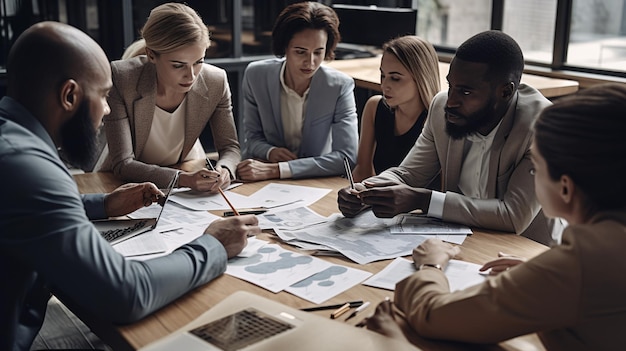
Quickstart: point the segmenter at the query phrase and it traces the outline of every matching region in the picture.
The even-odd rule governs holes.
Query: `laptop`
[[[155,229],[163,212],[166,203],[177,181],[178,175],[178,171],[169,184],[165,192],[164,190],[165,197],[159,199],[158,202],[161,207],[158,216],[154,218],[136,219],[112,219],[92,221],[93,224],[103,237],[112,245],[114,245],[138,235],[146,232]]]
[[[203,350],[216,351],[246,350],[253,351],[265,350],[269,351],[284,350],[314,351],[325,350],[357,350],[361,351],[376,350],[418,350],[414,345],[395,340],[363,328],[358,328],[339,320],[335,320],[295,309],[269,299],[244,291],[238,291],[223,300],[183,328],[163,338],[140,349],[140,351],[169,351],[174,350],[197,351]]]

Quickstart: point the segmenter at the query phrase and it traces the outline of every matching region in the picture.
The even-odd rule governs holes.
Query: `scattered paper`
[[[340,265],[334,265],[290,286],[285,290],[290,293],[311,302],[319,304],[347,290],[363,281],[373,274],[369,272]]]
[[[226,274],[230,275],[257,285],[275,293],[283,290],[291,285],[331,266],[331,263],[325,261],[308,255],[299,254],[282,248],[278,245],[274,244],[268,244],[258,249],[255,254],[249,257],[235,257],[230,259],[227,264]]]
[[[486,278],[480,273],[479,269],[481,265],[458,260],[450,260],[444,272],[448,280],[451,292],[462,290],[466,288],[483,282]],[[416,272],[416,269],[412,261],[399,257],[394,260],[382,270],[363,283],[365,285],[391,290],[395,290],[395,285],[402,280]]]
[[[345,218],[341,216],[334,220],[330,220],[321,224],[311,226],[297,230],[276,229],[277,236],[287,242],[295,239],[323,245],[338,251],[346,257],[360,264],[364,264],[380,260],[391,259],[410,254],[414,248],[426,240],[426,237],[418,235],[392,235],[389,230],[390,225],[395,224],[394,219],[376,218],[371,210],[362,213],[354,218]]]
[[[472,230],[468,227],[460,224],[444,222],[439,219],[425,216],[403,215],[398,217],[398,223],[390,227],[390,232],[396,234],[435,234],[458,235],[463,235],[472,234]]]
[[[262,214],[257,216],[261,229],[266,229],[281,228],[293,230],[324,222],[328,219],[320,215],[306,207],[297,207],[297,208]]]

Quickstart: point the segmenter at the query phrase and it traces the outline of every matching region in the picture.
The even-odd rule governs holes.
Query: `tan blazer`
[[[157,80],[155,66],[149,62],[146,56],[142,55],[128,60],[115,61],[111,63],[113,84],[108,101],[112,112],[104,120],[109,152],[108,158],[101,170],[112,170],[116,176],[127,181],[151,181],[160,187],[166,187],[176,171],[175,169],[148,164],[138,161],[135,156],[142,154],[149,135],[155,108]],[[231,95],[225,71],[209,64],[204,64],[199,77],[187,95],[187,114],[185,118],[185,138],[179,162],[185,159],[208,122],[211,128],[214,142],[219,155],[218,165],[230,169],[231,176],[235,174],[236,166],[240,159],[240,149],[232,112]]]
[[[626,269],[626,209],[596,215],[590,224],[570,226],[564,230],[562,243],[523,264],[497,276],[488,279],[485,283],[459,291],[451,293],[444,273],[436,269],[424,268],[396,285],[395,304],[405,315],[408,322],[417,333],[423,337],[477,343],[494,343],[525,334],[536,332],[548,350],[623,350],[626,344],[626,280],[622,277]]]
[[[442,181],[441,190],[447,192],[443,210],[443,220],[483,228],[520,234],[546,245],[552,244],[553,231],[559,232],[554,236],[560,236],[560,228],[544,217],[534,192],[534,180],[530,172],[532,165],[530,158],[530,148],[532,141],[532,124],[538,113],[551,103],[540,92],[529,86],[521,84],[495,135],[491,149],[487,187],[488,199],[476,199],[463,195],[458,187],[463,161],[469,145],[464,139],[457,140],[450,138],[446,131],[444,109],[447,99],[446,91],[435,96],[429,110],[429,114],[422,132],[416,143],[399,166],[391,168],[372,178],[388,180],[407,184],[413,187],[426,187],[441,174]]]

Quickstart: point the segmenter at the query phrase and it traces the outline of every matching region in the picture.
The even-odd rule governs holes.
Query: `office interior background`
[[[581,88],[604,81],[626,82],[626,0],[386,0],[372,1],[362,0],[342,1],[320,0],[324,4],[336,7],[341,21],[340,30],[344,36],[344,43],[357,45],[373,52],[382,44],[384,33],[396,31],[398,35],[413,33],[425,38],[435,45],[443,61],[449,60],[457,46],[475,33],[490,29],[502,30],[516,39],[522,48],[527,62],[526,72],[579,81]],[[158,0],[0,0],[0,96],[4,96],[6,87],[5,70],[6,57],[12,44],[21,32],[33,23],[45,20],[53,20],[68,23],[87,32],[103,47],[110,60],[119,59],[127,46],[139,37],[139,31],[152,8],[167,1]],[[236,123],[240,126],[242,99],[239,86],[245,68],[250,61],[271,57],[271,30],[276,16],[286,5],[299,1],[277,0],[186,0],[187,4],[198,11],[210,29],[212,42],[206,56],[207,62],[223,68],[227,71],[233,95],[233,107]],[[356,91],[357,105],[361,107],[372,92]],[[212,145],[210,131],[206,131],[201,138],[206,149]],[[341,5],[347,5],[354,10],[340,12]]]

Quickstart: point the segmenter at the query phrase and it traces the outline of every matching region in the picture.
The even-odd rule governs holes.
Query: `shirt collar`
[[[0,101],[0,116],[16,123],[27,129],[36,135],[52,148],[52,150],[57,150],[55,145],[49,134],[37,118],[21,104],[17,101],[5,95]]]
[[[279,76],[280,81],[283,91],[287,93],[288,94],[294,94],[299,97],[300,97],[300,95],[292,89],[290,88],[286,85],[284,77],[286,68],[286,60],[284,60],[281,66],[281,68]],[[308,94],[310,89],[310,85],[302,96],[302,98],[306,97]]]

